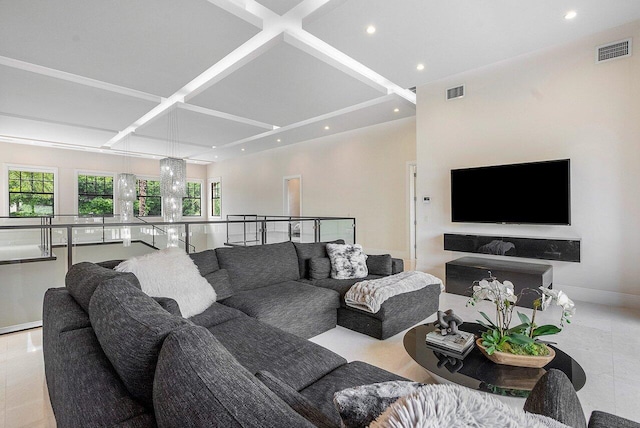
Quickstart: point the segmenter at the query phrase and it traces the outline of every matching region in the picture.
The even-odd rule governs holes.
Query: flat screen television
[[[548,161],[458,169],[451,170],[451,210],[453,222],[486,223],[541,224],[548,225],[570,225],[570,159]]]

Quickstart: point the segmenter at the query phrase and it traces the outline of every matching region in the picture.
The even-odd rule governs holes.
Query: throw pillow
[[[204,275],[204,277],[214,289],[216,293],[218,301],[223,300],[234,295],[234,291],[231,284],[228,272],[226,269],[219,269],[219,270],[212,272],[208,274]]]
[[[369,274],[374,275],[388,276],[392,274],[392,257],[388,254],[383,255],[368,255],[366,260],[366,264],[368,269]]]
[[[471,426],[481,428],[498,427],[561,428],[567,428],[567,426],[553,419],[539,415],[528,413],[521,409],[512,407],[487,394],[472,390],[460,385],[425,385],[420,387],[414,392],[400,399],[394,403],[369,426],[373,428],[391,427],[402,428],[413,428],[429,426],[438,427]]]
[[[329,278],[331,274],[331,260],[325,256],[321,258],[313,258],[309,260],[309,275],[310,279],[315,280],[319,280]]]
[[[336,279],[348,279],[365,278],[368,274],[366,262],[367,256],[363,253],[362,246],[358,244],[353,245],[349,244],[327,244],[326,249],[331,262],[331,278]]]
[[[400,398],[409,394],[417,390],[422,384],[414,382],[404,381],[391,381],[374,384],[358,386],[339,391],[334,394],[334,404],[339,413],[345,428],[352,428],[368,426],[392,404]]]
[[[143,292],[153,297],[169,297],[175,300],[178,304],[183,317],[189,318],[204,311],[216,301],[216,295],[215,291],[206,279],[202,277],[193,261],[181,248],[168,248],[156,252],[126,260],[115,267],[116,271],[134,273],[140,283]]]

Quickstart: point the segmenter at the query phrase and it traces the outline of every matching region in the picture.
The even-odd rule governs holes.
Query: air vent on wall
[[[465,92],[465,88],[464,85],[463,85],[456,87],[447,89],[446,92],[446,99],[449,100],[460,98],[464,97]]]
[[[630,56],[632,51],[632,38],[620,41],[597,47],[596,50],[596,62],[599,63]]]

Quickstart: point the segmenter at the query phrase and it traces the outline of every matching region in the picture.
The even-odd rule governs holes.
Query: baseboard
[[[34,321],[36,322],[32,322],[14,325],[0,328],[0,335],[5,334],[11,333],[24,330],[40,327],[42,326],[42,321]]]
[[[553,288],[563,290],[573,301],[580,301],[635,309],[640,309],[640,295],[638,295],[586,288],[566,285],[553,284]]]

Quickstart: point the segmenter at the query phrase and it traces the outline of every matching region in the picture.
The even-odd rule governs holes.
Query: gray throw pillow
[[[219,269],[219,270],[212,272],[208,274],[204,275],[204,277],[214,289],[216,293],[217,297],[216,301],[220,301],[232,296],[235,294],[231,284],[228,272],[226,269]]]
[[[310,279],[315,280],[319,280],[329,278],[331,274],[331,260],[327,257],[323,257],[321,258],[313,258],[309,260],[309,275]]]
[[[383,255],[368,255],[366,262],[369,274],[374,275],[388,276],[392,274],[392,257],[388,253]]]
[[[422,384],[414,382],[404,381],[391,381],[366,385],[358,386],[339,391],[334,394],[334,404],[339,413],[345,428],[355,428],[368,426],[392,404],[400,398],[409,394],[417,390]]]
[[[366,262],[367,257],[363,252],[362,246],[358,244],[326,244],[326,250],[331,262],[331,278],[336,279],[349,279],[364,278],[368,276],[368,272]]]

